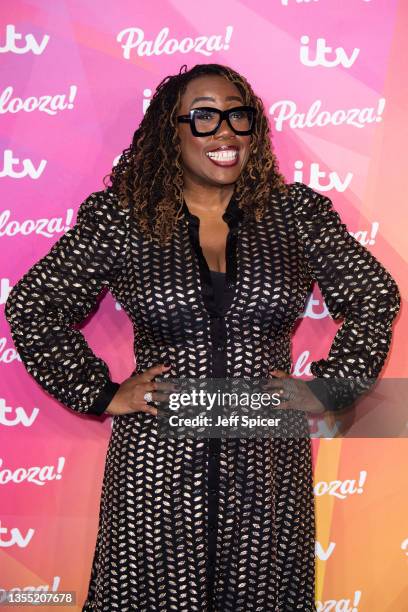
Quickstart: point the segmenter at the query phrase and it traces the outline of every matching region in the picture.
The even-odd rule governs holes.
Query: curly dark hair
[[[234,194],[239,206],[259,220],[269,202],[273,190],[287,194],[287,183],[278,169],[278,162],[272,148],[269,124],[262,101],[255,93],[245,78],[229,67],[218,64],[198,64],[189,70],[185,64],[181,68],[179,74],[165,77],[158,85],[139,127],[134,133],[131,145],[122,152],[118,162],[103,179],[106,188],[105,178],[109,177],[111,190],[118,195],[121,206],[132,208],[132,213],[137,220],[138,226],[146,237],[164,244],[171,238],[175,224],[182,213],[183,193],[183,173],[180,143],[176,127],[180,101],[188,83],[193,79],[203,75],[221,75],[234,84],[243,96],[244,104],[254,106],[257,112],[254,129],[251,138],[248,162],[235,185]]]

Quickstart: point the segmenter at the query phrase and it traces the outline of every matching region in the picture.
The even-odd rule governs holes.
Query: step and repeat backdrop
[[[400,0],[208,0],[204,3],[189,0],[123,1],[115,3],[104,0],[17,0],[0,3],[0,73],[1,203],[0,218],[1,262],[0,439],[0,603],[4,590],[76,591],[78,610],[86,595],[96,535],[102,477],[112,418],[80,416],[50,397],[27,374],[12,341],[3,308],[11,287],[75,222],[78,206],[91,193],[104,188],[102,180],[131,140],[158,83],[167,75],[178,73],[182,64],[213,63],[227,64],[245,75],[263,100],[271,125],[273,144],[287,182],[300,181],[329,196],[351,233],[388,268],[406,296],[406,186],[403,167],[406,148],[408,92],[406,70],[408,4]],[[408,480],[406,464],[408,445],[406,438],[343,438],[336,436],[336,421],[324,423],[326,430],[312,433],[317,524],[316,543],[316,606],[318,611],[365,612],[401,612],[408,609]],[[92,349],[109,364],[112,378],[121,381],[134,370],[133,333],[129,319],[110,294],[105,295],[96,312],[81,329]],[[293,340],[293,376],[308,378],[311,361],[326,356],[338,325],[331,319],[318,287],[314,286]],[[382,378],[401,378],[407,375],[406,320],[403,307],[394,327],[394,337]]]

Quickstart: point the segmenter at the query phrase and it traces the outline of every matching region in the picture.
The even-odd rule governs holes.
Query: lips
[[[234,166],[238,162],[239,156],[239,148],[236,146],[222,146],[206,151],[206,155],[210,160],[210,161],[216,165],[225,167],[228,166]]]

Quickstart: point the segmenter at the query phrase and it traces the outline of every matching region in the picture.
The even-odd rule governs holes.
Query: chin
[[[235,183],[239,178],[243,170],[238,170],[234,169],[234,172],[230,171],[229,172],[222,169],[220,170],[222,171],[214,173],[211,177],[209,176],[210,179],[217,184],[226,185]]]
[[[238,175],[231,178],[225,178],[225,179],[213,177],[211,179],[211,183],[218,186],[224,186],[231,185],[236,183],[240,175]]]

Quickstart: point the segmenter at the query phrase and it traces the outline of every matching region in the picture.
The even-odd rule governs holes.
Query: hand
[[[154,377],[169,369],[170,366],[160,364],[146,369],[145,371],[135,376],[131,376],[122,382],[105,411],[105,413],[112,415],[122,415],[137,412],[143,412],[157,416],[157,408],[147,404],[144,395],[147,392],[157,391],[159,389],[165,391],[168,387],[165,382],[159,382],[153,381]],[[168,394],[164,393],[155,393],[153,399],[157,401],[168,399]]]
[[[268,388],[273,389],[278,392],[281,390],[281,402],[277,409],[294,409],[301,410],[315,414],[322,414],[326,409],[319,399],[315,396],[306,383],[302,380],[291,376],[286,372],[282,370],[274,370],[270,372],[275,378],[271,378],[271,386],[268,382]],[[289,381],[283,379],[290,379]]]

